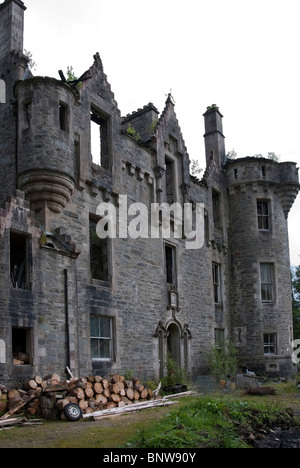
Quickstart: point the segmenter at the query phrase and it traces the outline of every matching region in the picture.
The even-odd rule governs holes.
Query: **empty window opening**
[[[91,327],[91,341],[92,359],[96,360],[100,360],[111,361],[113,358],[113,318],[107,317],[91,317],[90,323]]]
[[[93,279],[105,281],[109,281],[109,271],[108,248],[108,239],[103,239],[99,238],[96,231],[97,221],[92,219],[90,222],[90,261],[91,275]]]
[[[264,354],[267,355],[272,355],[277,354],[277,334],[275,333],[267,333],[269,334],[264,334]]]
[[[80,176],[81,153],[80,148],[80,135],[79,135],[75,133],[74,136],[74,171],[76,183],[79,184]]]
[[[110,169],[109,164],[109,155],[108,132],[108,120],[100,116],[97,112],[92,109],[91,112],[91,127],[90,131],[91,139],[91,149],[92,161],[96,164],[106,169]]]
[[[60,129],[66,132],[70,131],[69,130],[69,114],[68,107],[65,103],[61,102],[59,104],[59,119]]]
[[[270,303],[274,302],[274,265],[272,264],[266,263],[260,265],[261,287],[261,299],[263,303]]]
[[[27,328],[20,328],[16,327],[12,329],[12,341],[13,363],[15,365],[30,365],[30,351],[31,347],[30,342],[31,330]]]
[[[270,230],[270,202],[268,201],[257,201],[257,208],[258,226],[259,230]]]
[[[20,233],[10,232],[10,272],[11,284],[13,288],[20,289],[30,289],[29,285],[28,270],[28,236]]]
[[[172,204],[173,204],[175,200],[175,196],[174,175],[174,162],[166,157],[165,161],[165,165],[166,173],[165,171],[166,185],[166,195],[167,203]]]
[[[24,121],[24,130],[29,128],[31,124],[32,110],[32,105],[31,101],[26,101],[23,103]]]
[[[171,285],[176,286],[177,281],[176,280],[176,251],[175,247],[166,245],[165,248],[165,252],[166,272],[166,277],[167,283]]]
[[[263,165],[262,168],[262,176],[265,177],[266,175],[266,166]]]
[[[220,304],[221,300],[221,268],[219,264],[215,264],[215,262],[212,267],[213,280],[214,296],[214,300],[215,304]]]
[[[236,169],[238,168],[234,169],[234,173],[235,179],[238,179],[238,169]]]
[[[213,190],[212,195],[213,215],[214,228],[221,230],[222,229],[221,214],[221,210],[220,193],[216,192],[218,191]]]

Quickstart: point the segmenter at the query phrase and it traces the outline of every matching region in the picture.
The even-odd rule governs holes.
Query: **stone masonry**
[[[190,174],[190,160],[176,115],[173,99],[169,94],[162,114],[151,103],[122,118],[98,53],[94,57],[92,67],[84,73],[79,84],[67,82],[62,74],[59,78],[32,76],[23,52],[23,30],[25,6],[21,0],[5,0],[0,6],[0,78],[5,84],[6,97],[0,108],[0,382],[12,386],[36,374],[44,375],[54,372],[64,375],[67,365],[75,375],[121,373],[128,369],[145,379],[161,378],[165,373],[165,360],[168,352],[179,365],[194,377],[208,372],[207,354],[213,345],[221,346],[228,338],[238,349],[241,366],[269,375],[291,375],[293,371],[291,356],[293,339],[291,289],[287,218],[299,190],[298,170],[294,163],[280,163],[262,158],[226,159],[221,110],[213,104],[204,113],[205,133],[204,138],[207,165],[201,181]],[[118,236],[100,240],[96,227],[103,217],[98,208],[103,202],[113,206],[117,215],[117,230],[121,230],[120,217],[125,199],[127,206],[141,202],[151,214],[151,204],[190,204],[195,217],[197,206],[204,206],[204,245],[198,249],[186,249],[186,238],[176,238],[172,228],[170,236],[154,238]],[[96,151],[91,129],[98,131]],[[176,214],[171,216],[171,227],[175,225]]]

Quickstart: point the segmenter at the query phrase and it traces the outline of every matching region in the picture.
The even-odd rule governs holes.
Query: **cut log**
[[[134,395],[134,400],[138,401],[140,398],[140,393],[136,390],[133,391]]]
[[[115,403],[111,401],[112,402],[108,402],[106,406],[107,410],[108,409],[116,408],[116,403]]]
[[[120,394],[123,389],[124,391],[124,385],[122,381],[118,381],[118,382],[113,384],[111,389],[109,389],[113,392],[111,393]]]
[[[34,380],[35,380],[36,383],[41,386],[43,381],[43,379],[39,376],[35,376]]]
[[[128,388],[126,391],[126,396],[129,400],[133,400],[134,398],[134,391],[132,389]]]
[[[136,384],[134,387],[134,390],[136,390],[140,393],[145,389],[144,385],[140,384]]]
[[[111,393],[109,389],[110,388],[105,388],[103,392],[104,396],[106,396],[108,399],[110,397]]]
[[[10,402],[12,400],[19,399],[20,401],[21,397],[20,392],[16,389],[15,389],[8,391],[8,398]]]
[[[84,400],[80,400],[79,402],[79,406],[82,410],[86,410],[88,407],[88,401]]]
[[[95,382],[97,383],[101,383],[102,379],[102,377],[100,376],[95,376]]]
[[[93,389],[88,387],[88,388],[85,389],[85,394],[88,398],[92,398],[94,396],[94,392]]]
[[[98,403],[100,403],[104,405],[106,405],[108,401],[108,399],[102,394],[97,394],[95,397],[95,401]]]
[[[56,406],[61,412],[65,406],[70,403],[69,398],[64,398],[66,399],[61,399],[56,402]]]
[[[124,385],[125,383],[125,388],[133,389],[134,384],[133,384],[132,380],[125,380]]]
[[[95,377],[93,375],[89,375],[87,378],[87,379],[90,383],[94,383],[95,381]]]
[[[146,399],[148,395],[148,391],[149,390],[145,389],[140,393],[141,399]]]
[[[24,384],[24,389],[27,390],[34,390],[36,389],[38,385],[36,381],[32,379],[27,381]]]
[[[109,381],[108,380],[104,378],[103,380],[102,378],[102,385],[104,389],[108,389],[109,385]]]
[[[83,389],[79,387],[74,390],[74,392],[75,394],[79,401],[80,400],[84,400],[85,398],[85,393]]]
[[[110,399],[112,401],[116,403],[118,403],[122,400],[121,399],[120,395],[116,394],[111,394]]]
[[[101,383],[100,382],[96,382],[93,387],[94,391],[97,394],[99,394],[103,393],[103,387]]]

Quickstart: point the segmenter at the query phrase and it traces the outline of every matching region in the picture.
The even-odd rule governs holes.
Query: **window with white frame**
[[[109,361],[113,360],[113,318],[109,317],[97,316],[92,316],[90,320],[91,328],[91,342],[92,360],[102,360]]]
[[[270,355],[277,354],[277,334],[275,333],[266,333],[268,334],[264,334],[264,354],[266,355]]]
[[[270,263],[261,263],[260,266],[261,291],[261,301],[264,303],[270,303],[274,302],[274,264]]]

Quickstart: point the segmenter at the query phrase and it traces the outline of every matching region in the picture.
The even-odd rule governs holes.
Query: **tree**
[[[292,275],[292,280],[293,300],[293,319],[294,335],[294,339],[300,339],[300,266],[296,266],[298,267],[292,267],[291,271]]]
[[[203,169],[200,168],[200,165],[198,160],[193,159],[191,162],[191,174],[194,176],[199,177],[199,176],[203,170]]]

